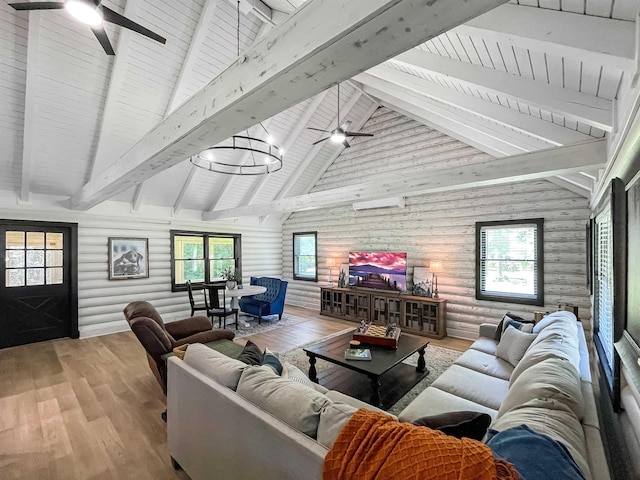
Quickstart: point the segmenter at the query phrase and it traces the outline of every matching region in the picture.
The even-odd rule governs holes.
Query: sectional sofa
[[[359,407],[375,409],[355,399],[312,383],[296,367],[286,364],[281,376],[268,367],[250,366],[196,343],[188,348],[184,360],[170,357],[168,367],[168,445],[172,460],[183,468],[193,480],[212,478],[237,479],[321,479],[324,458],[340,430]],[[420,417],[461,410],[472,410],[490,414],[493,420],[491,428],[498,431],[522,424],[556,439],[565,446],[588,480],[610,480],[600,436],[591,386],[586,341],[580,324],[570,312],[556,312],[539,322],[524,344],[520,333],[514,334],[512,325],[499,344],[495,339],[496,326],[482,325],[480,338],[443,374],[399,415],[399,421],[412,421]],[[506,341],[513,337],[517,338],[512,348]]]

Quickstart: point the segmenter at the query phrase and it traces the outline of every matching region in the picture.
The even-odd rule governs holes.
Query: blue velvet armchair
[[[285,299],[288,282],[277,278],[267,277],[250,277],[250,284],[262,286],[267,289],[265,293],[240,298],[239,303],[241,311],[257,317],[260,323],[263,316],[276,315],[281,319],[284,308]]]

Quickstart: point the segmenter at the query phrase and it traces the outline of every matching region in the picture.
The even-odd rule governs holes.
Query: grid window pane
[[[45,249],[45,236],[44,232],[27,232],[27,249]]]
[[[63,265],[63,252],[56,250],[46,250],[46,265],[49,267],[57,267]]]
[[[45,268],[27,268],[26,273],[27,282],[27,286],[44,285],[45,281]]]
[[[63,233],[46,233],[46,248],[53,250],[63,250]]]
[[[174,238],[174,257],[176,260],[191,259],[204,259],[204,243],[202,237],[192,236],[180,236],[176,235]]]
[[[11,231],[7,231],[5,235],[5,243],[7,249],[25,249],[25,233],[23,232]]]
[[[8,287],[19,287],[25,285],[25,271],[22,269],[7,269],[5,272],[5,285]]]
[[[45,255],[43,250],[28,250],[26,258],[27,258],[27,267],[44,267],[44,261]]]
[[[6,250],[6,268],[16,268],[25,266],[25,250]]]
[[[63,284],[63,268],[53,267],[55,268],[46,268],[46,284],[50,285],[57,284]]]

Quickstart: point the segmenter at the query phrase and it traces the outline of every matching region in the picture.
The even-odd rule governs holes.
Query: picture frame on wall
[[[115,280],[145,278],[149,278],[148,242],[148,238],[137,238],[109,237],[108,241],[109,263],[109,280]]]
[[[428,297],[432,297],[433,293],[433,275],[428,267],[414,267],[413,284],[412,294],[418,296]]]

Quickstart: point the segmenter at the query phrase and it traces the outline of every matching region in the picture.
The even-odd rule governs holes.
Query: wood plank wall
[[[158,310],[166,322],[190,316],[190,309],[187,292],[171,292],[170,229],[223,233],[242,233],[243,282],[248,283],[251,275],[281,276],[281,232],[279,227],[254,226],[220,222],[206,222],[151,219],[124,215],[110,218],[86,213],[15,211],[0,209],[0,218],[9,218],[30,220],[71,222],[78,223],[79,328],[81,337],[117,332],[129,329],[121,311],[130,301],[143,300],[150,301]],[[149,279],[108,280],[108,237],[149,238]]]
[[[430,259],[442,260],[443,268],[438,281],[440,295],[448,300],[447,325],[449,336],[475,339],[481,322],[497,322],[507,310],[532,317],[535,310],[554,311],[559,303],[577,304],[589,339],[591,335],[590,300],[586,286],[585,225],[590,213],[587,199],[544,180],[526,182],[411,197],[406,198],[406,208],[379,209],[356,212],[349,206],[297,212],[291,215],[283,226],[282,262],[284,274],[290,281],[286,302],[319,310],[319,287],[328,283],[329,269],[325,265],[327,256],[335,257],[336,264],[348,263],[348,251],[407,251],[409,290],[411,286],[413,266],[428,266]],[[409,175],[414,168],[438,170],[475,162],[487,156],[482,152],[385,108],[380,108],[362,131],[376,131],[376,137],[366,142],[356,143],[342,154],[316,185],[315,190],[335,188],[351,182],[359,183],[374,178]],[[545,307],[539,307],[475,300],[475,222],[480,221],[538,218],[545,218]],[[318,231],[318,283],[292,280],[292,233]],[[333,280],[337,282],[337,268],[333,268]]]

